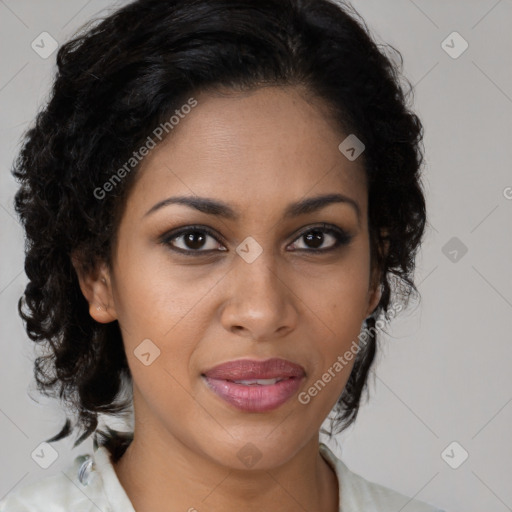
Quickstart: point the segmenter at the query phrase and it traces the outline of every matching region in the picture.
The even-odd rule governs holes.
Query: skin
[[[160,145],[145,158],[129,194],[119,228],[111,266],[99,265],[94,273],[79,276],[82,290],[90,304],[90,315],[98,322],[119,321],[133,380],[135,420],[134,441],[114,468],[137,512],[204,510],[211,512],[258,511],[338,511],[338,485],[334,472],[318,452],[318,430],[343,390],[354,362],[347,365],[305,406],[295,396],[275,410],[263,413],[244,413],[226,403],[208,389],[200,374],[218,364],[240,358],[266,359],[277,356],[302,365],[307,373],[299,392],[307,390],[357,339],[364,319],[375,309],[381,296],[375,273],[371,272],[367,212],[367,188],[361,160],[349,161],[337,148],[346,136],[329,120],[321,103],[306,100],[302,90],[295,87],[265,87],[246,93],[204,93],[196,97],[198,104]],[[157,202],[179,195],[207,197],[227,203],[241,216],[238,220],[225,219],[174,203],[145,215]],[[349,244],[316,255],[303,235],[320,223],[329,223],[352,234]],[[164,244],[159,239],[174,228],[198,224],[211,228],[218,240],[208,235],[198,257],[173,253],[172,245],[193,252],[182,236]],[[345,195],[359,204],[360,218],[350,203],[333,203],[295,218],[283,219],[283,212],[291,202],[335,192]],[[253,237],[264,250],[250,265],[234,251],[247,236]],[[133,353],[144,339],[151,339],[161,354],[147,367]],[[250,469],[236,455],[250,440],[262,458]],[[334,237],[325,231],[321,249],[335,245]]]

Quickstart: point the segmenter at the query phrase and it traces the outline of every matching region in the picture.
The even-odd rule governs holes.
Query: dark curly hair
[[[202,91],[220,89],[244,91],[267,85],[299,85],[324,103],[345,134],[355,134],[365,145],[363,160],[368,186],[368,215],[372,268],[377,268],[382,295],[376,310],[366,321],[371,335],[358,353],[349,380],[336,405],[336,425],[341,431],[355,420],[376,351],[375,320],[383,313],[387,319],[392,297],[404,304],[417,290],[412,279],[416,256],[427,221],[421,179],[423,126],[408,104],[413,87],[401,74],[403,58],[392,46],[375,43],[364,21],[349,3],[339,4],[327,0],[138,0],[87,26],[57,52],[58,69],[49,99],[26,134],[12,172],[21,185],[15,196],[15,207],[26,230],[25,271],[29,281],[18,307],[29,337],[45,349],[34,362],[37,388],[46,395],[60,398],[75,417],[50,442],[79,431],[75,446],[92,434],[118,458],[131,440],[111,428],[101,431],[98,422],[101,414],[119,414],[128,409],[131,398],[122,395],[131,379],[118,322],[99,324],[90,317],[71,258],[76,253],[85,272],[101,261],[111,265],[111,251],[128,190],[136,175],[137,167],[100,200],[96,192],[143,144],[149,135],[190,97]],[[394,61],[389,48],[401,62]]]

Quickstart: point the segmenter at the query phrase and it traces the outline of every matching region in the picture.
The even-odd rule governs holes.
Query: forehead
[[[249,92],[208,92],[196,96],[197,106],[187,113],[182,115],[169,136],[146,156],[142,163],[136,183],[129,199],[134,208],[147,208],[171,195],[187,195],[218,198],[232,205],[235,210],[249,214],[275,211],[282,206],[305,197],[329,193],[339,193],[350,197],[359,203],[362,212],[366,211],[366,182],[362,159],[350,162],[337,148],[347,135],[341,132],[330,119],[324,105],[307,101],[299,89],[292,87],[265,87]]]

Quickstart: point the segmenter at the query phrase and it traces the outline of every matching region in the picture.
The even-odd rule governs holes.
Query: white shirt
[[[13,490],[0,502],[0,512],[135,512],[133,507],[113,468],[108,450],[104,447],[99,447],[93,454],[76,457],[73,464],[59,474],[44,477],[38,481]],[[333,469],[337,475],[340,493],[339,498],[339,512],[397,512],[403,510],[409,512],[444,512],[432,506],[370,481],[353,472],[324,444],[320,442],[320,453]]]

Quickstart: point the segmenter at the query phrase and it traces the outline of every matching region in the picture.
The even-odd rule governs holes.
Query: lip
[[[208,388],[225,401],[236,408],[246,412],[266,412],[277,408],[289,400],[298,390],[305,376],[305,371],[303,367],[290,361],[279,358],[274,358],[263,361],[244,359],[230,361],[214,367],[202,374]],[[277,383],[264,385],[236,383],[232,381],[255,380],[261,379],[280,379]]]

